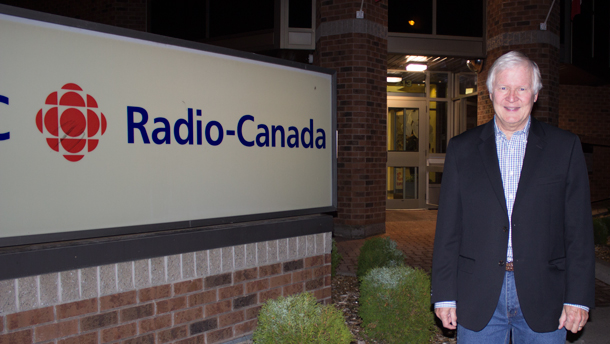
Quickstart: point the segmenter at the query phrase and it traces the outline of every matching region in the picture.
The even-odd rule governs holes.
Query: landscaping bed
[[[595,248],[595,254],[596,258],[607,262],[610,263],[610,239],[608,245],[596,245]]]
[[[336,276],[332,278],[332,301],[335,306],[342,311],[349,329],[356,339],[353,344],[381,344],[383,343],[370,339],[365,335],[361,326],[363,320],[358,316],[359,302],[359,285],[356,277],[346,276]],[[451,344],[456,343],[455,332],[449,331],[445,336],[439,328],[430,343],[435,344]]]

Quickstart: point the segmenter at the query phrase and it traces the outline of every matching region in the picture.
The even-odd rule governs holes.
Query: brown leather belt
[[[514,269],[513,262],[507,262],[505,265],[505,270],[508,271],[514,271]]]

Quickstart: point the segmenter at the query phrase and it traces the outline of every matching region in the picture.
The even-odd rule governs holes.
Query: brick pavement
[[[386,233],[381,236],[388,236],[397,242],[398,248],[403,251],[406,257],[405,262],[408,266],[418,267],[428,272],[431,272],[433,245],[437,211],[435,210],[392,210],[386,212]],[[344,258],[336,270],[339,275],[349,275],[354,276],[357,268],[357,258],[361,247],[366,239],[348,240],[340,238],[336,238],[337,246],[339,252]],[[610,307],[610,285],[596,279],[596,307]]]

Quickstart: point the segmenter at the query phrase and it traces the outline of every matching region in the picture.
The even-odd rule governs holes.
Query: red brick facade
[[[232,272],[94,298],[24,311],[0,316],[0,343],[35,343],[52,341],[59,344],[73,344],[114,342],[127,344],[146,343],[219,343],[251,334],[257,323],[257,316],[262,303],[269,299],[304,292],[311,292],[323,303],[329,304],[331,295],[330,266],[330,254],[326,254]]]
[[[386,96],[387,42],[387,1],[363,3],[364,19],[356,19],[356,13],[360,8],[362,2],[355,0],[317,1],[317,34],[319,38],[316,43],[315,64],[337,71],[337,113],[338,147],[338,214],[335,233],[342,236],[359,237],[385,232],[386,182],[386,115],[387,100]]]
[[[483,71],[479,74],[478,83],[479,94],[478,117],[479,125],[493,119],[494,112],[485,83],[487,78],[489,68],[497,58],[507,52],[514,50],[522,52],[537,63],[541,71],[543,88],[540,92],[532,113],[536,118],[544,122],[557,125],[559,96],[559,17],[560,11],[558,2],[553,7],[548,19],[546,31],[540,30],[540,24],[544,22],[551,8],[552,0],[531,0],[521,1],[487,0],[487,55]]]
[[[548,19],[546,31],[540,30],[540,23],[544,22],[551,8],[552,0],[533,0],[521,1],[487,0],[487,56],[483,71],[479,74],[478,83],[479,92],[478,119],[479,125],[493,119],[494,112],[485,83],[489,69],[497,58],[508,51],[517,50],[524,53],[538,64],[541,71],[543,88],[540,92],[532,114],[538,119],[578,134],[583,142],[593,144],[593,152],[589,157],[591,161],[590,183],[592,201],[610,198],[610,181],[607,177],[610,173],[610,133],[610,120],[606,103],[610,91],[609,87],[602,87],[559,85],[559,17],[560,11],[558,2],[553,7]]]
[[[610,110],[608,106],[608,100],[610,96],[610,86],[595,87],[591,86],[564,85],[560,86],[559,108],[559,127],[570,131],[579,135],[582,141],[593,146],[593,152],[591,156],[592,169],[589,175],[592,201],[601,200],[610,198],[610,142]]]

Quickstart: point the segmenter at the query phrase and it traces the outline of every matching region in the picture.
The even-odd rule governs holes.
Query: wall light
[[[390,83],[397,83],[402,81],[402,77],[390,76],[387,77],[387,82]]]
[[[409,63],[406,65],[406,69],[407,71],[416,72],[422,72],[426,70],[427,70],[427,65],[422,63]]]
[[[415,22],[414,20],[410,20],[408,21],[409,25],[414,26]]]

